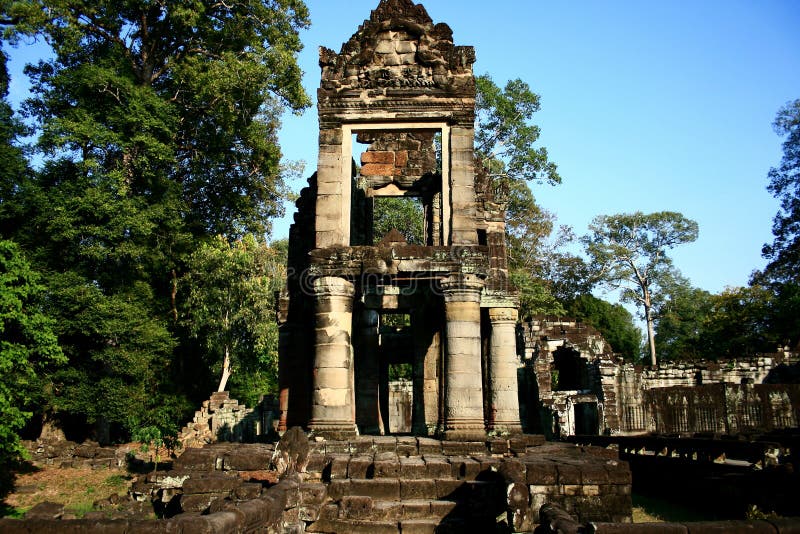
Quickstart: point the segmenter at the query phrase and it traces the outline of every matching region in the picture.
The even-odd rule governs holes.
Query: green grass
[[[714,520],[718,518],[711,516],[708,512],[704,512],[685,505],[679,504],[662,499],[634,493],[632,496],[634,511],[634,523],[649,522],[690,522]]]

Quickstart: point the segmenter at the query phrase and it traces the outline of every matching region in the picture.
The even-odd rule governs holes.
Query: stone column
[[[451,231],[451,243],[455,245],[477,245],[478,241],[475,223],[476,215],[474,183],[475,170],[474,165],[474,129],[465,127],[453,127],[451,131],[450,178],[450,200],[452,208],[451,217],[452,222]]]
[[[354,290],[353,284],[344,279],[336,277],[321,277],[314,280],[313,287],[316,301],[315,318],[315,346],[313,370],[314,376],[311,416],[309,427],[313,434],[334,439],[344,439],[356,435],[354,395],[353,354],[351,341],[353,300]]]
[[[364,309],[359,315],[357,326],[359,335],[355,356],[356,392],[356,421],[362,434],[381,434],[379,399],[379,387],[378,314],[375,310]]]
[[[487,430],[501,434],[520,434],[522,431],[519,414],[516,343],[516,325],[518,314],[516,308],[489,308],[489,316],[491,325],[489,371],[489,412],[487,416]]]
[[[486,437],[484,424],[482,384],[480,316],[480,298],[483,281],[472,275],[454,275],[442,283],[445,303],[445,315],[446,349],[444,377],[444,406],[443,437],[448,440],[481,441]]]

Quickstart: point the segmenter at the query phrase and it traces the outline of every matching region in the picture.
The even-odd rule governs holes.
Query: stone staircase
[[[375,437],[345,444],[341,442],[327,442],[311,454],[307,471],[308,480],[301,488],[300,519],[310,522],[305,531],[320,533],[419,534],[447,532],[509,532],[508,502],[506,478],[501,474],[503,459],[501,455],[492,456],[484,443],[444,442],[422,438],[390,437]],[[528,440],[538,442],[538,437]]]

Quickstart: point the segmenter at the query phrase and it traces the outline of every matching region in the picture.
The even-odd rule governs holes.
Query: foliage
[[[124,437],[139,427],[156,426],[162,429],[182,416],[191,404],[187,398],[208,371],[190,360],[194,339],[180,321],[179,305],[187,300],[180,285],[189,255],[215,234],[235,238],[251,231],[262,235],[269,230],[269,218],[280,212],[286,191],[276,134],[283,109],[301,110],[310,102],[301,84],[296,55],[301,48],[298,31],[308,25],[308,10],[301,0],[236,0],[224,3],[197,1],[174,4],[88,2],[83,0],[37,0],[26,2],[3,2],[0,20],[7,25],[6,34],[19,43],[27,36],[43,37],[53,49],[53,58],[28,67],[33,96],[24,109],[35,123],[42,166],[37,173],[24,173],[5,164],[0,172],[0,237],[15,239],[48,285],[48,309],[57,321],[57,333],[70,365],[44,377],[50,393],[42,409],[79,417]]]
[[[207,350],[207,360],[203,363],[219,371],[220,378],[218,391],[223,391],[231,374],[237,368],[243,371],[269,370],[268,390],[261,393],[274,392],[277,384],[277,329],[274,318],[274,295],[284,277],[285,260],[282,255],[251,235],[245,237],[232,243],[220,236],[200,246],[188,259],[189,271],[180,283],[186,288],[187,297],[183,321],[191,335],[199,339]]]
[[[373,212],[373,234],[377,242],[388,234],[392,229],[397,229],[405,238],[409,244],[424,245],[425,241],[423,222],[422,204],[416,199],[409,197],[376,197]]]
[[[597,329],[611,346],[615,353],[621,354],[626,359],[634,360],[639,358],[642,336],[640,329],[634,324],[632,315],[621,304],[613,304],[588,294],[582,294],[571,301],[567,307],[566,311],[569,316],[586,323]]]
[[[41,298],[44,288],[40,283],[40,278],[23,256],[18,246],[9,241],[0,241],[0,415],[0,470],[3,474],[0,478],[0,495],[4,496],[10,489],[10,466],[24,453],[16,433],[31,416],[30,405],[41,396],[41,374],[52,366],[66,362],[53,331],[53,321],[44,314]]]
[[[780,200],[780,210],[774,217],[772,230],[776,240],[770,245],[764,245],[762,252],[765,258],[771,260],[765,271],[773,280],[796,283],[800,274],[800,98],[785,105],[779,112],[773,124],[776,134],[787,137],[783,144],[783,157],[779,166],[771,169],[768,175],[770,182],[768,188],[773,195]]]
[[[501,90],[487,74],[476,78],[477,87],[475,152],[490,178],[492,187],[506,205],[506,236],[511,281],[520,292],[520,317],[528,319],[535,315],[562,315],[564,311],[561,301],[583,288],[585,279],[584,264],[578,257],[563,252],[563,247],[573,239],[570,228],[563,227],[554,232],[555,215],[538,206],[528,182],[555,184],[562,182],[555,164],[549,161],[546,148],[535,146],[541,131],[533,122],[533,116],[540,108],[540,97],[530,89],[528,84],[518,79],[510,81]]]
[[[532,92],[528,84],[519,79],[509,81],[503,89],[496,85],[488,74],[476,77],[477,89],[475,151],[489,171],[495,182],[535,181],[556,184],[561,182],[555,164],[549,161],[546,148],[534,146],[540,135],[540,128],[531,122],[533,114],[540,110],[540,96]]]
[[[622,299],[641,305],[647,328],[651,364],[656,366],[656,354],[653,323],[654,297],[665,284],[672,280],[674,273],[671,259],[666,255],[667,250],[680,244],[692,242],[697,239],[698,231],[697,223],[676,212],[658,212],[649,214],[637,213],[597,216],[589,226],[591,233],[582,239],[593,270],[596,274],[598,281],[610,288],[622,290]]]
[[[710,357],[709,350],[712,344],[707,335],[706,328],[709,322],[717,319],[712,316],[715,296],[704,290],[692,287],[686,279],[679,277],[667,289],[668,295],[659,304],[655,315],[656,341],[656,350],[661,360],[675,361],[705,359]]]

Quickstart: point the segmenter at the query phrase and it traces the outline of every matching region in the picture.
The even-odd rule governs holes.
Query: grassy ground
[[[632,496],[633,504],[633,523],[660,522],[686,522],[716,520],[716,518],[705,515],[698,511],[685,506],[646,496],[634,493]]]
[[[18,474],[15,485],[15,492],[9,495],[0,511],[0,515],[19,517],[36,504],[46,501],[64,504],[66,512],[74,514],[79,517],[92,510],[95,501],[107,498],[113,494],[124,496],[132,483],[133,477],[124,469],[61,468],[46,466],[40,469],[33,468],[28,472]]]

